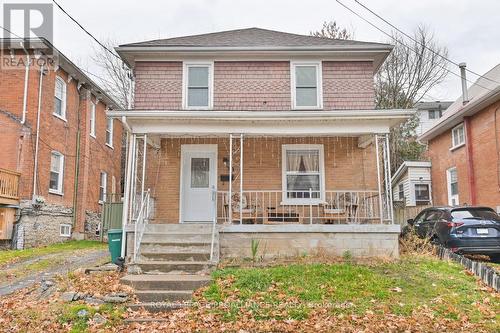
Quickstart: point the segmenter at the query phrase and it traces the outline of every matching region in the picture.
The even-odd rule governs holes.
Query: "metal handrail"
[[[143,234],[144,234],[145,228],[149,221],[150,191],[149,189],[145,191],[144,198],[141,203],[138,215],[135,221],[134,232],[134,248],[133,261],[135,262],[137,258],[139,252]]]

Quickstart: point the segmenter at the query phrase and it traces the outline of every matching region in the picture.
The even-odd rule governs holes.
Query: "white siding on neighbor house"
[[[432,194],[431,177],[430,168],[414,167],[408,167],[406,174],[400,179],[393,188],[393,196],[395,201],[402,201],[402,198],[399,198],[399,184],[403,183],[404,186],[405,204],[408,207],[412,206],[416,206],[415,189],[415,184],[429,184],[429,195],[432,202]]]
[[[439,119],[429,119],[429,111],[427,110],[419,110],[418,112],[418,116],[420,120],[418,127],[417,125],[416,132],[417,136],[419,136],[425,132],[433,126],[433,124]]]

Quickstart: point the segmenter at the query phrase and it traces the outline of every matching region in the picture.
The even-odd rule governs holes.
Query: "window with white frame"
[[[415,199],[417,203],[428,203],[430,200],[430,189],[429,184],[415,184]]]
[[[404,199],[404,184],[402,183],[401,182],[398,186],[398,197],[399,201],[403,201]]]
[[[313,200],[313,202],[320,202],[324,197],[324,172],[323,145],[283,145],[282,151],[283,157],[282,165],[283,167],[283,201],[286,203],[298,203],[302,202],[309,203]]]
[[[454,167],[447,170],[447,177],[448,199],[448,204],[451,206],[455,206],[459,205],[459,197],[458,182],[458,178],[457,169]]]
[[[55,84],[54,106],[54,110],[53,114],[56,116],[65,120],[66,118],[66,84],[64,80],[60,77],[56,77]]]
[[[321,62],[307,62],[303,63],[291,63],[292,91],[293,109],[315,109],[322,108],[322,95]]]
[[[96,136],[96,105],[95,103],[91,103],[90,108],[90,115],[89,117],[90,121],[89,125],[90,129],[90,135],[95,138]]]
[[[61,224],[60,227],[60,236],[63,237],[71,237],[71,225],[69,224]]]
[[[464,144],[465,142],[465,132],[463,123],[459,125],[452,129],[452,148],[455,148]]]
[[[107,118],[106,131],[106,143],[109,147],[113,147],[113,119],[111,118]]]
[[[184,107],[188,109],[204,109],[212,107],[213,75],[213,64],[209,63],[184,63],[184,87],[183,91],[184,101]]]
[[[64,156],[60,153],[54,150],[51,154],[50,172],[49,187],[49,193],[62,194],[63,192],[63,185],[64,163]]]
[[[101,172],[100,174],[100,178],[99,197],[99,203],[102,203],[106,201],[107,191],[107,173],[105,172]]]
[[[440,110],[429,110],[428,113],[428,119],[432,119],[432,120],[441,118],[442,114],[442,111]]]

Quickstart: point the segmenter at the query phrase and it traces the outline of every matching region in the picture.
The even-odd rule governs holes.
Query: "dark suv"
[[[482,254],[490,256],[492,260],[496,261],[500,260],[500,216],[495,213],[495,211],[487,207],[432,207],[424,210],[417,215],[415,219],[408,220],[409,228],[413,228],[419,237],[424,238],[429,238],[435,243],[440,244],[458,253],[469,254]]]

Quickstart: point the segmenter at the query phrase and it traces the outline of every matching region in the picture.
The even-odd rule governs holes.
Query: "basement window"
[[[60,236],[63,237],[70,237],[71,235],[71,225],[69,224],[61,224],[60,227]]]

